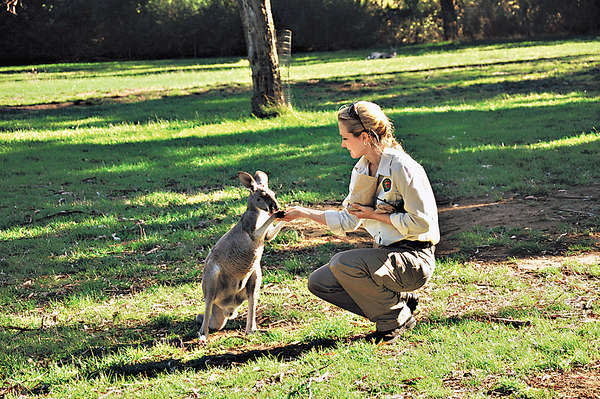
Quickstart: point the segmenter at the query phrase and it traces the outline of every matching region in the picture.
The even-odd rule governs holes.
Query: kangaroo
[[[246,172],[238,172],[238,176],[242,184],[249,189],[248,205],[239,222],[220,238],[208,254],[203,271],[202,286],[205,303],[205,313],[197,316],[196,321],[202,324],[199,333],[200,342],[206,343],[209,333],[209,329],[220,330],[224,327],[227,321],[235,318],[243,302],[248,299],[248,310],[245,333],[250,334],[256,331],[255,313],[262,277],[260,262],[264,248],[264,240],[270,241],[277,235],[283,226],[283,222],[272,225],[276,218],[282,218],[284,213],[280,208],[273,192],[268,187],[268,175],[261,171],[256,171],[254,178]]]
[[[396,57],[397,54],[396,49],[392,49],[392,51],[388,53],[384,52],[373,52],[368,56],[367,57],[368,60],[375,59],[392,58]]]

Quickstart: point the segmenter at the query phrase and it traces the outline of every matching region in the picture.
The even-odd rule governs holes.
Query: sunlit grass
[[[465,261],[478,247],[500,245],[521,254],[540,254],[549,244],[541,231],[500,227],[465,232],[458,256],[439,260],[432,282],[422,289],[417,328],[391,347],[352,338],[372,330],[372,323],[317,300],[305,287],[308,273],[348,246],[331,235],[312,238],[288,227],[265,250],[263,287],[259,301],[259,334],[243,337],[244,312],[223,332],[212,334],[208,347],[197,345],[194,317],[202,311],[201,278],[203,261],[214,242],[234,224],[244,210],[247,191],[238,183],[236,171],[266,170],[282,204],[337,204],[346,194],[352,161],[340,146],[335,117],[338,106],[360,98],[380,102],[396,126],[396,135],[410,154],[425,166],[438,199],[547,193],[564,187],[596,183],[599,175],[600,41],[590,39],[454,46],[414,46],[401,49],[399,58],[366,62],[364,51],[295,55],[291,70],[294,110],[274,119],[260,120],[249,115],[250,77],[247,61],[237,58],[0,67],[0,224],[0,346],[0,396],[87,397],[383,397],[407,394],[428,397],[451,397],[456,387],[475,396],[498,389],[521,397],[531,394],[526,377],[550,370],[564,370],[597,362],[600,329],[582,304],[597,313],[598,265],[567,264],[526,273],[518,269],[518,258],[499,264]],[[90,99],[91,103],[46,110],[8,110],[6,106],[72,101]],[[251,359],[236,357],[225,365],[209,363],[224,355],[242,355],[256,353]],[[272,350],[308,345],[286,359]],[[496,317],[531,322],[521,327],[492,322]],[[583,237],[571,250],[577,253],[591,249]]]
[[[229,58],[207,66],[202,60],[174,63],[167,61],[104,63],[41,65],[26,68],[12,67],[1,67],[0,71],[12,72],[0,81],[0,103],[9,105],[22,104],[35,104],[52,101],[75,100],[118,93],[124,90],[148,92],[155,90],[181,90],[208,87],[221,84],[242,84],[247,85],[251,83],[247,60]],[[556,58],[580,57],[589,62],[598,62],[597,56],[600,52],[600,46],[596,40],[582,40],[575,42],[571,41],[555,42],[550,45],[543,43],[530,43],[522,47],[497,45],[479,46],[467,46],[458,50],[438,49],[434,46],[426,47],[418,56],[400,53],[398,58],[373,62],[365,60],[366,52],[340,52],[332,57],[327,54],[295,55],[297,63],[292,66],[290,74],[295,79],[328,79],[358,76],[381,75],[388,73],[417,72],[422,69],[433,70],[437,68],[477,68],[509,60],[514,63],[531,62],[532,66],[552,62]],[[514,76],[515,81],[540,76],[539,72],[519,77]],[[560,68],[573,68],[568,62]],[[493,75],[490,79],[504,79]],[[307,64],[306,59],[315,60]]]

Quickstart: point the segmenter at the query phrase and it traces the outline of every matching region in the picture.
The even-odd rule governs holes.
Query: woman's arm
[[[298,218],[307,218],[322,224],[327,225],[325,217],[325,212],[323,211],[307,208],[299,206],[292,206],[294,207],[287,208],[285,212],[284,221],[290,221],[294,220]]]

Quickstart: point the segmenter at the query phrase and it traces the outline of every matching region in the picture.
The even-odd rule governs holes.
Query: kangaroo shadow
[[[154,377],[161,373],[179,371],[189,369],[201,371],[214,367],[229,367],[236,365],[245,364],[263,358],[275,359],[279,361],[289,362],[298,359],[301,355],[314,349],[321,350],[333,348],[342,343],[350,343],[360,341],[369,341],[371,334],[359,334],[340,338],[316,338],[305,342],[295,343],[264,349],[254,349],[238,353],[225,353],[209,355],[186,361],[175,359],[168,359],[150,362],[130,364],[121,364],[113,365],[100,371],[107,372],[116,377],[124,377],[137,376]],[[451,316],[440,319],[428,318],[422,319],[421,323],[433,326],[449,326],[462,324],[469,321],[492,323],[509,326],[517,329],[532,326],[532,321],[525,319],[509,318],[500,314],[479,314],[474,313]]]
[[[251,350],[235,354],[229,353],[209,355],[187,361],[183,361],[176,359],[167,359],[160,361],[130,364],[124,364],[111,366],[108,370],[104,369],[100,372],[107,372],[115,377],[136,376],[141,376],[152,377],[164,372],[170,372],[189,369],[200,371],[215,367],[229,367],[236,365],[245,364],[263,358],[276,359],[280,361],[292,361],[299,358],[303,354],[308,352],[314,349],[321,350],[334,347],[345,340],[341,339],[325,338],[318,338],[306,342],[290,344],[267,349],[259,349]],[[361,338],[362,337],[355,337],[346,340],[349,341]]]

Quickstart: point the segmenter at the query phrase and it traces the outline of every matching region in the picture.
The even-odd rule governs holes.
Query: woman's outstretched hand
[[[286,209],[285,214],[283,218],[284,221],[291,221],[299,218],[303,218],[310,219],[317,222],[326,225],[325,212],[321,210],[317,210],[300,206],[293,206]]]
[[[299,206],[294,206],[290,207],[285,210],[285,214],[283,218],[284,221],[290,221],[294,220],[298,218],[306,218],[307,216],[307,209],[303,207]]]

